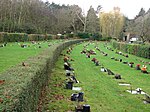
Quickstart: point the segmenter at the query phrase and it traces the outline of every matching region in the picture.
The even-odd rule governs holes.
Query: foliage
[[[127,23],[126,27],[127,33],[136,35],[137,38],[138,36],[139,40],[140,40],[144,43],[146,42],[150,42],[150,26],[149,28],[150,24],[150,10],[149,10],[145,13],[144,9],[142,8],[138,15],[132,20],[128,20]]]
[[[22,41],[20,42],[27,41],[28,41],[28,35],[24,33],[5,33],[4,36],[4,40],[3,38],[4,42],[19,42]]]
[[[65,35],[69,38],[73,38],[74,36],[74,34],[68,33]]]
[[[95,40],[102,40],[102,35],[99,33],[94,33],[93,35],[92,33],[92,38]]]
[[[114,10],[108,13],[103,12],[101,13],[100,14],[100,29],[102,33],[102,36],[105,37],[114,37],[119,38],[120,36],[120,34],[123,28],[124,24],[124,16],[120,13],[120,9],[116,8],[114,8]]]
[[[1,32],[0,35],[0,40],[1,44],[3,42],[18,42],[33,41],[39,41],[48,40],[52,39],[54,35],[48,34],[43,35],[45,34],[33,34],[19,33],[13,33]]]
[[[112,45],[114,48],[122,51],[128,53],[138,56],[150,59],[150,51],[149,53],[150,49],[150,45],[135,44],[129,44],[120,42],[112,41]]]
[[[101,41],[110,41],[112,38],[113,37],[102,37]]]
[[[100,27],[97,15],[96,16],[96,12],[92,6],[91,6],[89,10],[88,11],[86,21],[86,25],[87,29],[86,27],[86,32],[92,33],[96,33],[96,32],[100,31],[99,28]]]
[[[90,34],[85,32],[78,32],[76,35],[76,36],[84,39],[89,38],[90,38]]]

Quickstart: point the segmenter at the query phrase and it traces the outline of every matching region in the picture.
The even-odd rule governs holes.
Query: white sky
[[[103,11],[107,11],[107,12],[113,9],[113,7],[114,7],[118,6],[121,10],[122,13],[129,18],[132,19],[136,16],[142,7],[147,11],[150,7],[150,0],[41,0],[44,1],[49,1],[50,3],[54,2],[54,3],[62,5],[63,4],[68,5],[68,4],[72,5],[75,4],[80,6],[83,10],[86,13],[90,7],[92,5],[96,11],[97,6],[100,5],[104,8],[102,8]]]

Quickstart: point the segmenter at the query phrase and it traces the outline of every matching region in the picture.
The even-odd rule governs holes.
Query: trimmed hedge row
[[[150,45],[146,45],[134,44],[130,44],[114,41],[110,42],[112,43],[113,48],[120,50],[127,53],[141,57],[147,58],[150,59]]]
[[[64,43],[54,45],[54,46],[49,48],[42,53],[35,57],[29,59],[24,62],[28,64],[26,66],[22,66],[22,64],[18,64],[18,65],[14,67],[2,74],[0,74],[1,78],[0,77],[1,82],[3,79],[4,83],[0,83],[0,102],[1,103],[0,107],[0,111],[3,112],[35,112],[37,108],[40,94],[41,90],[47,83],[48,82],[51,70],[54,66],[54,64],[58,58],[62,50],[67,47],[73,44],[83,41],[84,40],[71,40]]]
[[[25,33],[13,33],[1,32],[0,35],[0,43],[5,42],[16,42],[20,41],[18,42],[31,41],[38,41],[49,40],[53,38],[53,35],[47,34],[44,35],[40,34],[29,34],[29,35]]]

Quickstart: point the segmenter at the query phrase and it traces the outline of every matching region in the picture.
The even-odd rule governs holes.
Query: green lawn
[[[135,68],[131,68],[127,65],[124,64],[120,62],[115,61],[111,59],[112,55],[114,57],[123,59],[123,61],[134,62],[134,66],[137,64],[142,64],[140,65],[144,64],[138,60],[150,61],[149,59],[145,59],[141,58],[131,55],[129,55],[129,58],[124,57],[115,53],[115,52],[108,50],[104,47],[104,43],[100,42],[99,41],[98,46],[102,51],[108,53],[108,56],[104,56],[99,52],[95,50],[97,53],[97,55],[93,55],[90,59],[85,57],[85,55],[80,53],[83,49],[83,45],[88,44],[86,43],[80,44],[76,46],[75,46],[73,51],[70,55],[75,61],[70,63],[75,70],[75,74],[77,78],[80,82],[79,84],[75,84],[75,86],[79,86],[82,87],[82,92],[84,92],[84,97],[85,101],[82,103],[87,104],[91,105],[91,111],[94,112],[149,112],[150,108],[150,104],[145,104],[143,103],[144,95],[133,95],[125,91],[128,89],[130,89],[130,87],[119,86],[118,83],[121,82],[131,83],[133,89],[140,88],[142,88],[146,93],[150,94],[150,86],[149,88],[150,82],[150,74],[144,74],[139,71],[135,70]],[[51,78],[48,91],[48,95],[47,96],[48,102],[45,109],[50,112],[66,112],[69,110],[74,110],[75,105],[76,103],[70,101],[70,97],[72,93],[75,93],[75,91],[68,90],[64,89],[64,86],[63,86],[65,78],[65,73],[63,69],[63,57],[60,57],[59,61],[56,63],[56,67],[51,75]],[[104,73],[100,71],[100,66],[95,66],[93,62],[90,60],[94,57],[96,57],[104,67],[111,69],[114,73],[119,74],[121,75],[123,79],[119,80],[117,80],[113,78],[114,76],[107,75],[107,73]],[[95,43],[88,45],[87,49],[94,49]],[[57,98],[53,97],[57,95],[63,95],[63,99],[55,99]],[[150,65],[147,65],[148,69],[149,72],[150,70]],[[60,84],[60,86],[54,86],[58,84]]]
[[[36,44],[31,44],[31,42],[19,43],[15,42],[17,43],[8,43],[6,47],[0,47],[0,73],[8,69],[13,66],[14,66],[19,63],[25,60],[30,57],[35,56],[45,49],[48,48],[48,44],[52,44],[52,45],[61,41],[58,40],[51,40],[47,42],[37,42],[41,44],[40,45]],[[25,48],[21,48],[20,45],[23,44],[29,45],[29,47]],[[38,47],[41,46],[41,48]]]

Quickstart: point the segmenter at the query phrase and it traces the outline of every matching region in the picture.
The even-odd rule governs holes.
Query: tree
[[[100,14],[100,24],[101,30],[103,37],[114,37],[119,38],[120,36],[120,34],[123,28],[124,24],[124,16],[120,13],[120,9],[117,7],[115,7],[114,10],[108,13],[103,12],[101,13]]]
[[[138,15],[139,16],[137,16],[132,20],[128,21],[128,23],[127,28],[126,26],[128,32],[137,36],[138,38],[139,36],[139,41],[140,39],[143,43],[147,41],[148,43],[150,40],[150,26],[149,28],[150,24],[150,10],[149,10],[145,13],[144,9],[142,7]]]
[[[91,7],[93,6],[91,6],[87,14],[87,27],[86,31],[90,33],[95,33],[99,31],[99,23],[98,18],[96,14],[96,10],[95,12],[94,8]]]

